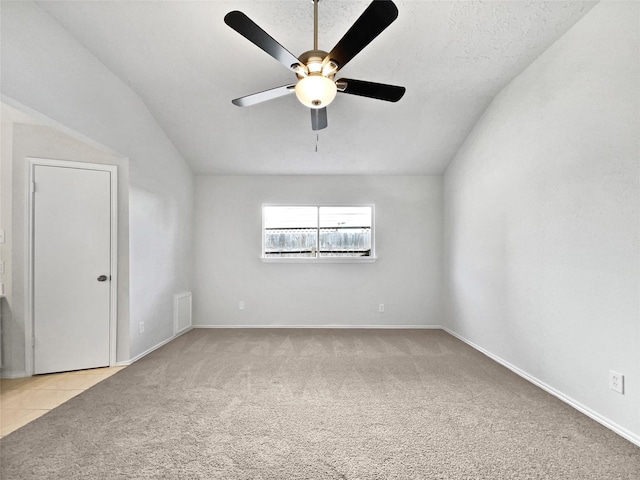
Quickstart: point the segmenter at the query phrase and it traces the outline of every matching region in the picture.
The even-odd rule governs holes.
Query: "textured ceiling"
[[[245,108],[232,106],[231,99],[296,81],[292,73],[222,22],[228,11],[241,10],[296,56],[313,47],[313,3],[309,0],[280,1],[46,1],[37,3],[142,98],[163,129],[196,173],[231,174],[441,174],[492,98],[590,9],[595,2],[533,1],[396,1],[400,17],[338,74],[345,77],[406,86],[408,93],[396,104],[341,93],[328,108],[329,127],[317,134],[311,131],[309,111],[292,95]],[[368,1],[321,0],[319,6],[319,48],[329,51],[367,7]]]

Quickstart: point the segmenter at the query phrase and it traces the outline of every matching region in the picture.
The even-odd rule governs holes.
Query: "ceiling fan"
[[[295,93],[300,102],[311,109],[312,130],[321,130],[328,126],[326,107],[332,102],[338,92],[393,102],[400,100],[406,91],[404,87],[344,78],[334,80],[336,73],[343,67],[397,18],[398,14],[397,6],[390,0],[374,0],[331,51],[327,52],[318,49],[318,0],[312,0],[314,5],[314,49],[303,53],[297,58],[240,11],[233,11],[227,14],[224,19],[225,23],[295,73],[298,79],[296,83],[281,86],[232,100],[233,104],[244,107]]]

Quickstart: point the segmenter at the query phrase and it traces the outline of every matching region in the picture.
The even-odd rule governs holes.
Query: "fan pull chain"
[[[316,137],[316,144],[315,151],[317,154],[318,150],[319,135],[317,132]]]

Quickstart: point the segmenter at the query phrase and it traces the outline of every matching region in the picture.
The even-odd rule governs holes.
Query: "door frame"
[[[34,325],[34,207],[34,179],[36,166],[49,166],[87,170],[106,171],[110,173],[111,204],[110,208],[111,212],[110,265],[111,273],[110,294],[109,331],[109,366],[116,366],[117,318],[118,281],[118,244],[117,215],[118,205],[117,166],[111,165],[30,157],[25,157],[29,175],[25,175],[26,209],[25,216],[26,220],[25,277],[25,372],[29,377],[34,374],[35,348]]]

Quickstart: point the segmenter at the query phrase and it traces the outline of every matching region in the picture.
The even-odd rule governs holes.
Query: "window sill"
[[[377,257],[367,256],[369,257],[322,257],[318,258],[304,257],[299,258],[291,257],[270,258],[260,257],[260,260],[264,263],[315,263],[319,264],[328,263],[373,263],[377,261]]]

